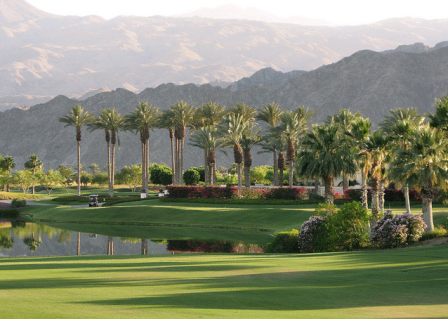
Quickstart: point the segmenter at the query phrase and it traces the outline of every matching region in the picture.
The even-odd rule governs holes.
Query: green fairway
[[[276,318],[446,318],[448,311],[448,246],[427,248],[412,248],[381,251],[353,252],[299,255],[189,254],[185,255],[120,257],[114,256],[89,257],[17,258],[0,259],[1,281],[2,318]]]

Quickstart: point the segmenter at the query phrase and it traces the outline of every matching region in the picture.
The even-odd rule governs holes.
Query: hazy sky
[[[423,1],[393,0],[362,1],[358,0],[268,0],[168,0],[128,0],[124,1],[104,0],[82,0],[72,1],[50,0],[25,0],[30,4],[44,11],[61,15],[75,15],[79,16],[96,15],[109,19],[119,15],[153,16],[158,15],[168,16],[191,12],[204,7],[215,7],[226,4],[233,4],[243,8],[254,7],[282,17],[296,16],[326,20],[336,24],[353,25],[369,23],[395,17],[417,17],[427,19],[448,19],[448,0],[427,0]]]

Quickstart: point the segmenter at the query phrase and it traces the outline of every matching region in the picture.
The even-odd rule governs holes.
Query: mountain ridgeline
[[[380,51],[393,49],[400,45],[421,42],[431,46],[448,39],[448,19],[428,20],[409,18],[387,20],[366,25],[337,27],[301,25],[289,23],[271,23],[238,19],[212,19],[196,17],[147,17],[121,16],[108,20],[95,16],[80,17],[52,15],[37,9],[23,0],[0,0],[0,111],[17,106],[29,106],[46,102],[59,94],[74,98],[80,98],[103,87],[115,88],[120,87],[136,92],[170,82],[177,84],[193,83],[197,84],[231,82],[247,77],[259,70],[267,67],[284,72],[295,70],[312,70],[326,64],[334,63],[360,50]]]
[[[59,96],[46,103],[26,109],[16,108],[0,113],[0,125],[2,133],[0,139],[0,154],[14,156],[19,170],[30,155],[34,153],[43,161],[45,169],[54,168],[61,164],[76,164],[76,149],[75,130],[71,127],[64,128],[58,119],[63,116],[67,115],[73,105],[80,104],[88,111],[96,113],[105,108],[115,108],[123,115],[132,112],[141,100],[164,110],[180,100],[199,106],[204,103],[214,102],[229,106],[242,102],[258,107],[271,102],[279,103],[282,108],[288,110],[304,105],[316,111],[318,116],[312,121],[319,123],[342,108],[349,108],[353,111],[359,110],[365,117],[369,117],[374,124],[379,124],[390,109],[416,107],[423,114],[433,111],[434,99],[448,94],[448,48],[441,44],[436,50],[425,50],[421,53],[398,52],[380,53],[369,51],[360,51],[336,63],[321,67],[313,71],[284,74],[270,69],[259,70],[253,77],[244,79],[225,88],[203,85],[188,84],[184,85],[164,84],[154,88],[148,88],[137,94],[122,88],[100,93],[81,101]],[[106,163],[106,145],[103,132],[98,131],[91,133],[84,128],[82,132],[81,152],[83,166],[98,162],[102,168]],[[121,148],[116,154],[117,168],[141,162],[140,145],[139,136],[128,132],[120,132]],[[151,131],[150,146],[150,161],[170,163],[170,147],[168,130],[157,130]],[[203,161],[202,152],[187,145],[185,155],[185,168],[201,165]],[[254,165],[271,164],[271,156],[267,154],[256,155],[257,149],[253,150]],[[234,159],[217,152],[217,165],[229,166]]]

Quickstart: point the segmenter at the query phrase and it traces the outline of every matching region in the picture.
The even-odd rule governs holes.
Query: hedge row
[[[19,217],[19,210],[16,208],[9,208],[7,209],[0,209],[0,217],[3,218],[8,218],[15,219]]]

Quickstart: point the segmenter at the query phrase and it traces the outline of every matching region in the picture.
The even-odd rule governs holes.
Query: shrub
[[[200,174],[196,168],[190,168],[183,174],[183,178],[186,185],[191,185],[199,183],[200,179]]]
[[[6,209],[0,209],[0,217],[3,218],[10,218],[14,219],[19,217],[19,210],[16,208],[8,208]]]
[[[371,240],[372,244],[380,248],[391,248],[407,246],[409,243],[418,241],[422,237],[426,225],[423,220],[422,215],[413,215],[409,213],[405,213],[393,216],[391,211],[386,211],[383,217],[372,230]]]
[[[435,227],[433,231],[429,233],[424,233],[421,238],[421,240],[426,240],[433,239],[439,237],[443,237],[447,236],[448,232],[443,226],[439,225],[440,226]]]
[[[167,189],[169,194],[168,197],[171,198],[224,198],[229,199],[235,197],[237,193],[237,187],[204,187],[196,186],[198,187],[190,186],[168,186]]]
[[[16,198],[14,198],[11,203],[11,208],[16,208],[25,207],[26,205],[26,201],[25,199],[21,200],[20,200]]]
[[[299,252],[298,239],[299,231],[295,229],[291,230],[292,231],[279,232],[271,243],[267,244],[265,252],[268,253],[295,253]]]
[[[307,189],[303,188],[300,188],[294,187],[292,188],[273,188],[267,191],[265,191],[265,193],[264,197],[267,199],[287,199],[289,200],[304,199],[306,198],[308,194]]]
[[[314,252],[319,251],[317,246],[319,245],[319,238],[321,234],[322,226],[326,219],[326,217],[315,216],[311,216],[308,221],[304,222],[302,225],[301,230],[298,237],[298,248],[299,252],[304,253],[310,253]]]
[[[155,184],[164,185],[168,185],[172,183],[172,170],[171,168],[164,165],[154,164],[150,172],[150,179],[151,183]]]
[[[320,201],[318,202],[323,202],[325,201],[325,197],[321,195],[315,190],[314,189],[312,190],[308,190],[308,198],[311,200]]]

